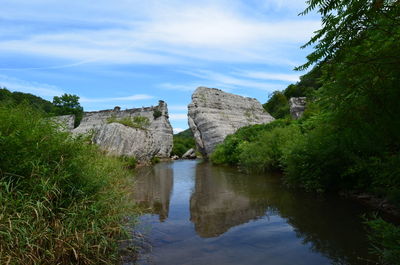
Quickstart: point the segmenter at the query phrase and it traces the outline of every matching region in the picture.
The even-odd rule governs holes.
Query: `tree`
[[[83,116],[83,108],[84,107],[80,106],[79,100],[79,96],[70,94],[64,94],[60,97],[56,96],[53,99],[53,103],[56,107],[56,113],[59,115],[67,115],[71,114],[75,115],[75,126],[76,128],[79,124]]]
[[[322,27],[302,48],[315,44],[315,50],[307,56],[308,61],[301,66],[296,68],[298,70],[303,70],[316,63],[326,60],[333,60],[343,54],[350,47],[356,46],[363,42],[372,42],[376,44],[383,44],[394,39],[398,44],[398,39],[400,24],[400,0],[307,0],[308,8],[300,14],[304,15],[316,9],[322,15]],[[399,58],[397,53],[397,58],[386,57],[381,59],[387,60],[387,62],[394,63],[399,62]],[[357,63],[366,63],[370,62],[371,58],[360,56]],[[377,55],[374,59],[378,59]]]

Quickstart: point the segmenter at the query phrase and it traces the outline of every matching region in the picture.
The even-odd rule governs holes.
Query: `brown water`
[[[151,214],[145,214],[140,219],[141,223],[137,229],[143,233],[152,247],[141,254],[138,264],[175,265],[183,264],[204,265],[246,264],[297,265],[350,264],[368,264],[367,260],[373,259],[368,255],[368,248],[361,216],[367,210],[352,202],[339,197],[321,196],[290,190],[281,184],[279,176],[269,175],[245,175],[233,168],[219,167],[197,161],[178,161],[169,163],[160,163],[153,167],[140,169],[137,175],[135,194],[136,200],[142,204],[151,208]]]

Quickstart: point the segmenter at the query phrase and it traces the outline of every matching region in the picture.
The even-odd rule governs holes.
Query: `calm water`
[[[179,161],[170,163],[160,163],[153,167],[139,169],[134,195],[138,202],[150,208],[151,214],[146,214],[141,217],[141,223],[138,228],[146,237],[152,247],[141,254],[139,264],[174,265],[184,264],[203,265],[245,264],[298,265],[349,264],[368,264],[366,260],[372,258],[367,254],[368,246],[362,224],[361,215],[367,211],[355,203],[336,197],[320,197],[286,189],[279,181],[279,176],[253,175],[245,175],[233,168],[219,167],[197,161]]]

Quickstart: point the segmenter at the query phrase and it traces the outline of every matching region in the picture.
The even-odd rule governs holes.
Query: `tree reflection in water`
[[[368,255],[368,245],[363,228],[361,216],[366,210],[356,204],[336,196],[321,196],[288,189],[281,184],[279,175],[268,175],[242,174],[233,168],[212,166],[208,163],[199,163],[195,161],[181,161],[161,164],[138,173],[135,197],[144,205],[153,206],[153,213],[159,215],[159,220],[166,221],[158,225],[154,221],[152,224],[158,233],[153,235],[156,264],[218,264],[243,264],[245,259],[247,264],[256,264],[263,260],[274,260],[274,264],[334,264],[365,264],[365,261],[358,259],[374,259]],[[184,174],[186,166],[195,168]],[[252,258],[244,258],[245,255],[252,255]],[[167,220],[168,210],[172,214]],[[193,257],[197,257],[198,263],[194,262]],[[305,259],[300,263],[299,258]],[[188,187],[187,182],[192,182]],[[315,257],[309,253],[315,253]]]

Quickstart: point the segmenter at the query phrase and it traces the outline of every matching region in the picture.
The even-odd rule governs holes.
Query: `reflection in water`
[[[168,167],[147,167],[138,169],[135,184],[134,200],[140,205],[150,209],[154,213],[159,215],[159,219],[162,223],[168,216],[170,200],[170,197],[173,185],[173,170]]]
[[[266,205],[262,205],[255,203],[245,194],[241,194],[235,190],[231,182],[233,176],[229,174],[221,168],[212,167],[208,164],[199,164],[196,169],[195,189],[191,197],[190,204],[191,221],[195,224],[195,231],[202,237],[214,237],[223,234],[231,227],[248,222],[248,221],[265,215]]]
[[[153,244],[153,253],[149,254],[153,264],[302,264],[306,265],[335,264],[365,264],[365,259],[374,259],[367,254],[368,246],[360,215],[366,211],[356,204],[337,197],[321,197],[287,189],[281,185],[279,176],[245,175],[232,168],[211,166],[207,163],[199,163],[195,161],[181,161],[172,163],[163,163],[138,173],[138,183],[135,188],[137,199],[150,205],[160,203],[161,207],[154,209],[154,213],[159,215],[160,222],[151,215],[142,216],[142,223],[149,222],[153,228],[149,236]],[[149,264],[144,258],[138,264]],[[171,201],[170,209],[168,218],[168,208]]]

